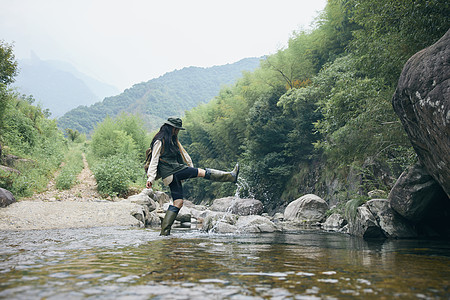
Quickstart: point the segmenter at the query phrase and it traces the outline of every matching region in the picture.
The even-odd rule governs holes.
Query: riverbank
[[[114,199],[117,201],[111,201],[103,199],[97,192],[95,179],[85,159],[84,160],[84,167],[77,179],[77,184],[70,189],[61,191],[56,188],[54,179],[50,181],[45,192],[33,195],[32,197],[23,199],[5,208],[0,208],[0,230],[23,230],[46,229],[69,228],[97,227],[108,226],[139,226],[140,222],[129,213],[136,205],[124,199]]]

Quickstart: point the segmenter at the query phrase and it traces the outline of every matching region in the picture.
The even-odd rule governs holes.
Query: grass
[[[78,148],[71,148],[66,154],[64,161],[65,163],[56,179],[56,188],[60,190],[68,190],[76,184],[76,180],[78,175],[84,167],[83,158],[81,150],[77,147]]]

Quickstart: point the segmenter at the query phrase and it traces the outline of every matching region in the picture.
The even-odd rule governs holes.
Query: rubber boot
[[[161,231],[160,235],[163,236],[165,236],[170,235],[171,227],[175,220],[178,213],[180,209],[172,205],[169,205],[169,207],[163,220],[161,224]]]
[[[213,181],[226,182],[232,182],[236,184],[239,173],[239,164],[237,163],[234,169],[230,172],[226,172],[218,170],[210,169],[206,168],[205,171],[205,177],[203,178],[208,179]]]

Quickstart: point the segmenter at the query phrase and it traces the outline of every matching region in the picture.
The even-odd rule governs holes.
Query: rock
[[[0,207],[6,207],[15,202],[16,202],[16,200],[12,193],[6,189],[0,188]]]
[[[157,206],[157,205],[154,200],[149,197],[146,193],[141,192],[140,194],[134,195],[127,198],[131,203],[133,203],[138,204],[143,206],[147,206],[149,211],[153,211],[156,210]]]
[[[327,203],[321,198],[315,195],[311,194],[307,194],[292,202],[286,207],[284,214],[284,220],[291,221],[299,223],[305,223],[303,222],[311,223],[320,221],[324,218],[325,214],[328,209]]]
[[[392,189],[388,197],[391,206],[395,211],[408,220],[416,223],[420,221],[428,215],[438,203],[440,199],[446,196],[439,184],[434,180],[420,164],[416,164],[401,175]]]
[[[162,208],[165,203],[170,203],[171,201],[169,195],[168,195],[165,193],[160,191],[156,191],[155,193],[154,191],[154,195],[153,199],[159,203]]]
[[[361,237],[365,239],[380,238],[385,238],[385,236],[381,230],[374,216],[370,210],[365,206],[361,206],[357,208],[355,219],[349,222],[349,233],[356,236]]]
[[[150,212],[146,217],[146,218],[145,222],[146,226],[151,227],[159,227],[161,224],[161,220],[158,215],[154,212]]]
[[[219,233],[223,234],[232,233],[236,233],[238,229],[237,228],[235,225],[230,224],[223,221],[218,221],[214,226],[209,232]]]
[[[229,213],[221,212],[216,212],[210,211],[205,218],[202,225],[202,231],[210,232],[223,233],[225,232],[223,231],[218,231],[220,230],[224,230],[225,227],[227,231],[232,229],[232,227],[223,225],[223,224],[220,223],[226,223],[226,224],[234,226],[236,223],[239,217],[235,215]],[[235,229],[231,232],[233,232],[237,231],[235,227],[233,227]]]
[[[279,212],[277,214],[276,212],[274,216],[273,217],[273,221],[276,222],[280,222],[284,220],[284,214]]]
[[[386,197],[387,193],[385,191],[381,190],[373,190],[368,192],[368,197],[371,199],[383,198]]]
[[[137,205],[132,206],[131,211],[130,209],[130,214],[138,220],[141,228],[142,227],[145,226],[146,220],[146,215],[149,213],[147,208],[145,206],[139,205],[135,204]]]
[[[5,165],[9,167],[16,168],[22,165],[33,166],[37,165],[36,164],[36,162],[32,160],[18,157],[14,155],[13,155],[8,154],[3,157],[2,162],[4,162]]]
[[[407,220],[402,217],[398,214],[391,208],[387,199],[375,199],[368,201],[365,205],[370,211],[374,216],[380,228],[385,236],[389,238],[413,238],[417,237],[417,233],[414,229],[413,225]]]
[[[268,219],[264,217],[258,215],[240,216],[228,213],[220,212],[210,212],[205,219],[202,227],[202,231],[218,233],[256,233],[273,232],[279,230],[275,224]]]
[[[176,218],[176,220],[180,222],[181,223],[191,222],[191,216],[190,209],[184,206],[180,209],[180,210]]]
[[[275,224],[266,218],[258,215],[252,215],[248,216],[240,216],[236,223],[237,230],[242,233],[269,233],[279,231]]]
[[[237,199],[234,197],[227,197],[214,200],[212,205],[210,208],[211,210],[221,212],[230,212],[230,213],[242,216],[249,215],[260,215],[263,211],[263,205],[261,201],[254,199]]]
[[[450,196],[450,81],[450,65],[449,61],[450,53],[450,29],[442,38],[433,45],[417,53],[408,60],[403,69],[399,79],[398,85],[392,99],[392,104],[404,127],[418,156],[419,160],[428,172],[442,187],[449,198]]]
[[[191,218],[192,217],[202,222],[202,220],[206,218],[207,214],[211,212],[211,211],[204,209],[205,210],[200,210],[196,207],[191,207],[193,208],[189,208],[191,214]]]
[[[183,207],[192,208],[196,206],[192,201],[187,200],[183,200]]]
[[[2,170],[9,173],[21,174],[20,171],[13,168],[1,165],[0,166],[0,170]]]
[[[148,196],[153,199],[155,198],[155,191],[154,193],[153,189],[144,188],[141,192],[141,194],[144,194]]]
[[[334,231],[338,231],[342,228],[347,224],[347,222],[343,217],[342,215],[337,213],[334,213],[330,215],[322,225],[322,228],[326,230]]]

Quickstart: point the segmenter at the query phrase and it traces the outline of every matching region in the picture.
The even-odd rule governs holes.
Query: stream
[[[265,234],[211,234],[192,229],[173,228],[171,237],[159,237],[159,230],[124,227],[103,227],[95,228],[12,231],[0,231],[0,299],[7,299],[252,299],[450,299],[450,241],[418,240],[392,240],[366,241],[343,234],[310,230]]]

